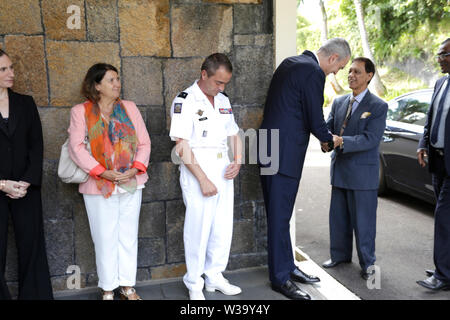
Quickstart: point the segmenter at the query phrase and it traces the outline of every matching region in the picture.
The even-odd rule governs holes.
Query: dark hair
[[[441,45],[446,45],[449,41],[450,43],[450,38],[448,38],[442,42]]]
[[[0,50],[0,57],[4,55],[8,56],[9,57],[7,53],[1,49]]]
[[[374,64],[369,58],[363,57],[358,57],[354,59],[353,58],[352,62],[363,62],[365,66],[365,69],[366,73],[373,73],[373,75],[375,75],[376,69]],[[370,83],[371,79],[367,82]]]
[[[87,99],[92,102],[96,104],[100,99],[99,92],[96,90],[95,85],[100,83],[104,77],[107,71],[113,71],[118,73],[118,70],[113,66],[109,64],[103,63],[97,63],[90,67],[83,81],[81,89],[81,94]]]
[[[223,66],[228,72],[232,73],[232,65],[230,61],[226,55],[221,53],[214,53],[207,57],[204,61],[201,67],[201,71],[206,70],[208,77],[213,76],[220,67]]]

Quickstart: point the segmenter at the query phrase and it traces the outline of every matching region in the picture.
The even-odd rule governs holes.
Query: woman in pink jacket
[[[94,65],[88,70],[82,85],[82,94],[88,99],[85,103],[74,106],[71,111],[69,134],[69,152],[72,159],[80,168],[89,173],[89,179],[78,187],[83,196],[89,221],[91,233],[95,248],[97,270],[99,281],[98,286],[103,290],[103,300],[114,300],[113,290],[120,286],[121,299],[141,300],[134,288],[137,269],[138,227],[142,195],[142,189],[148,179],[147,170],[150,154],[150,138],[139,110],[133,102],[120,100],[121,85],[117,69],[111,65],[100,63]],[[91,149],[91,154],[86,148],[86,137]]]

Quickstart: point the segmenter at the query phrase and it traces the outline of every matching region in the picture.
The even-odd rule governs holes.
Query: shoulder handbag
[[[61,152],[58,167],[58,175],[64,183],[83,183],[87,181],[89,177],[88,173],[79,168],[71,158],[68,150],[69,138],[64,143],[61,148]],[[88,140],[87,133],[84,142],[87,150],[91,154],[90,144]]]

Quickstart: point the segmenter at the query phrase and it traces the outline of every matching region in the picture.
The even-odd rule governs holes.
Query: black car
[[[425,123],[433,92],[433,89],[423,89],[402,95],[388,102],[389,107],[388,112],[386,126],[382,142],[380,146],[380,181],[379,194],[383,195],[387,193],[389,189],[393,189],[421,199],[433,204],[435,201],[431,177],[427,167],[423,168],[418,164],[417,155],[418,143],[423,134],[423,130]]]

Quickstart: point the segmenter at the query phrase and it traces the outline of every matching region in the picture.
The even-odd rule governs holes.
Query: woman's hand
[[[23,181],[19,181],[18,183],[19,183],[21,187],[20,188],[24,190],[27,190],[28,188],[31,184],[27,182]]]
[[[122,172],[118,178],[116,178],[116,181],[118,184],[123,183],[128,181],[132,178],[139,172],[138,169],[134,168],[131,168],[123,173]]]
[[[100,176],[100,177],[110,181],[116,183],[118,178],[123,174],[115,170],[105,170]]]
[[[9,180],[5,180],[5,184],[2,190],[2,191],[6,193],[7,196],[13,199],[19,199],[25,196],[27,192],[26,188],[24,188],[22,184],[16,181]]]

